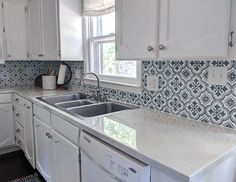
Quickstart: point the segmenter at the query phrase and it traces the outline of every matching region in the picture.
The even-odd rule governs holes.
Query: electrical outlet
[[[154,76],[148,76],[147,79],[147,87],[146,85],[147,90],[154,91],[158,91],[159,89],[158,90],[159,85],[159,81],[158,77]]]
[[[211,66],[213,67],[209,67],[208,76],[208,84],[217,85],[226,85],[227,81],[227,74],[228,70],[227,67],[215,67]]]

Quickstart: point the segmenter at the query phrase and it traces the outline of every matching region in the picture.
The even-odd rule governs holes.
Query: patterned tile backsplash
[[[226,127],[235,128],[236,130],[236,61],[182,61],[169,60],[165,61],[143,61],[142,68],[143,89],[141,94],[137,94],[133,93],[106,88],[102,88],[102,93],[106,93],[110,99],[121,101],[138,105],[170,113],[177,115],[202,121]],[[35,77],[40,74],[45,73],[47,66],[50,64],[58,70],[60,62],[54,61],[46,62],[38,61],[31,62],[25,61],[18,61],[16,62],[8,62],[4,65],[0,65],[0,87],[14,87],[22,85],[27,86],[33,86]],[[223,86],[217,85],[211,85],[207,83],[209,65],[218,66],[224,66],[228,68],[228,73],[227,84]],[[66,62],[71,66],[73,74],[73,78],[69,86],[72,88],[79,87],[79,83],[78,70],[79,74],[83,73],[83,62]],[[146,80],[147,76],[154,76],[158,77],[159,92],[148,91],[146,88]],[[91,90],[96,89],[91,85],[84,85],[82,89],[87,93]]]

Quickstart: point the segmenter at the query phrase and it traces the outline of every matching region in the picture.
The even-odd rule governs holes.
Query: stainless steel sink
[[[69,113],[76,115],[77,115],[84,117],[91,117],[103,115],[110,113],[121,111],[123,110],[132,109],[133,107],[123,105],[110,102],[105,102],[107,103],[98,103],[96,104],[79,107],[74,108],[70,108],[66,109]]]
[[[137,108],[137,107],[125,105],[120,104],[111,102],[103,102],[92,99],[92,97],[85,94],[81,94],[80,93],[76,94],[71,94],[55,96],[38,97],[37,99],[38,99],[46,103],[64,111],[68,113],[76,116],[80,118],[85,118],[99,116],[124,110]]]
[[[57,103],[54,105],[60,108],[64,108],[63,109],[75,107],[87,105],[93,104],[98,102],[94,101],[96,100],[86,99],[84,99],[80,100],[70,101]]]
[[[67,95],[53,96],[39,97],[38,99],[52,105],[56,105],[54,104],[58,103],[72,101],[84,99],[88,99],[89,97],[88,95],[82,94],[78,93],[80,94],[69,94]]]

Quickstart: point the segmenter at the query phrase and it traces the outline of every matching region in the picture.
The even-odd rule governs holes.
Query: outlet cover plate
[[[211,66],[210,68],[209,66],[208,77],[208,84],[217,85],[226,85],[227,81],[227,75],[228,71],[227,67],[217,67]]]
[[[158,91],[159,89],[159,80],[157,76],[148,76],[147,79],[147,84],[146,89],[150,91]]]

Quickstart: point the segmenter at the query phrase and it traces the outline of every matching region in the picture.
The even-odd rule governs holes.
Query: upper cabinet
[[[152,58],[224,58],[228,58],[228,42],[230,18],[230,0],[178,0],[180,1],[172,0],[116,0],[116,44],[117,48],[116,55],[117,59],[121,59],[125,60],[129,59],[146,60]]]
[[[83,60],[82,23],[81,9],[81,5],[80,1],[74,0],[29,0],[29,28],[30,40],[29,44],[30,48],[30,58],[37,60],[41,59],[44,60]]]
[[[80,0],[59,0],[59,28],[61,55],[61,60],[83,60],[83,48],[82,27],[82,5]]]
[[[12,60],[23,60],[27,59],[27,7],[27,1],[21,0],[7,0],[2,2],[3,15],[3,19],[4,25],[3,32],[6,34],[0,39],[4,39],[0,41],[6,44],[4,45],[6,50],[7,59]]]
[[[116,0],[116,59],[149,59],[157,57],[158,39],[158,0]]]
[[[230,25],[229,38],[229,57],[235,59],[236,57],[236,0],[232,0],[231,5],[231,21]]]
[[[29,53],[30,59],[37,60],[43,59],[44,60],[58,60],[60,56],[60,51],[58,38],[57,17],[57,5],[56,0],[29,0],[29,11],[28,9],[29,17]]]
[[[159,40],[160,38],[159,47],[160,52],[159,55],[160,58],[181,58],[185,57],[190,58],[226,58],[228,55],[228,38],[229,26],[230,0],[206,0],[202,1],[196,0],[160,0],[160,25]]]

